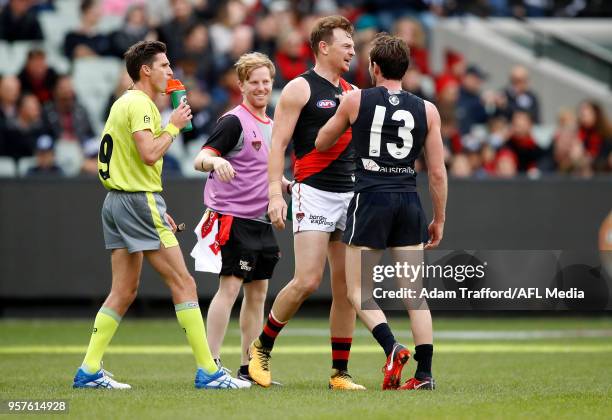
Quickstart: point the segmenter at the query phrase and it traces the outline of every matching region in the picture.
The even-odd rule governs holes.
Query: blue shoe
[[[231,389],[250,388],[252,383],[234,378],[228,374],[222,369],[220,369],[216,372],[212,374],[207,374],[203,369],[199,368],[196,373],[195,382],[195,387],[199,389]]]
[[[77,371],[73,381],[73,388],[91,388],[114,389],[131,389],[130,384],[121,383],[113,379],[111,373],[101,369],[97,372],[93,374],[89,374],[80,367]]]

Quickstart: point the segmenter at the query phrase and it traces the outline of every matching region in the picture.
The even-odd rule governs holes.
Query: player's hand
[[[170,226],[172,230],[173,233],[176,233],[177,229],[177,226],[173,218],[167,213],[165,213],[164,217],[166,221]]]
[[[192,114],[190,106],[185,102],[181,101],[178,107],[174,109],[170,116],[169,122],[176,126],[176,127],[180,129],[184,128],[187,124],[192,118]]]
[[[236,173],[234,169],[230,163],[226,160],[220,157],[213,158],[213,170],[220,181],[225,182],[229,182],[235,177]]]
[[[268,210],[268,214],[273,225],[275,227],[278,229],[285,229],[285,222],[287,214],[287,205],[282,195],[276,195],[271,198],[269,203]]]
[[[429,226],[428,229],[429,236],[429,240],[423,249],[432,249],[437,248],[443,236],[444,224],[443,222],[432,221]]]

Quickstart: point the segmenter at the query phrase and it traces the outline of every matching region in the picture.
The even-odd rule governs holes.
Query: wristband
[[[178,135],[180,130],[173,124],[172,123],[168,123],[164,129],[162,130],[168,133],[171,137],[173,141]]]

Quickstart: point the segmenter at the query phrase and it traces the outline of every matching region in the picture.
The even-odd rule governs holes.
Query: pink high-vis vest
[[[217,180],[214,171],[210,173],[204,189],[204,204],[208,207],[223,214],[227,214],[242,218],[253,219],[260,217],[267,212],[268,202],[268,184],[267,171],[269,151],[267,142],[260,130],[255,117],[242,104],[223,115],[234,115],[239,118],[242,128],[244,142],[241,150],[236,155],[226,159],[233,167],[236,173],[235,177],[228,183]]]

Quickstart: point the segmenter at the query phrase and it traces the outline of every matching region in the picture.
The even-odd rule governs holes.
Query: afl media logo
[[[328,108],[332,108],[336,106],[336,102],[332,100],[326,99],[322,100],[319,100],[317,103],[317,107],[326,109]]]
[[[398,97],[396,95],[392,95],[389,97],[389,101],[392,105],[397,106],[399,103],[400,102]]]

